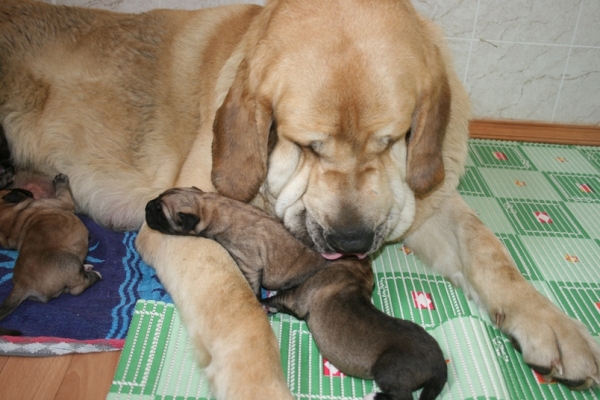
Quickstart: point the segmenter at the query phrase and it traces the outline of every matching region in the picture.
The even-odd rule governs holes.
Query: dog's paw
[[[278,313],[278,311],[276,308],[268,306],[269,305],[263,304],[262,305],[263,311],[268,315],[272,315]]]
[[[600,383],[600,345],[596,343],[587,329],[582,323],[569,317],[550,304],[546,304],[530,313],[526,311],[515,315],[511,318],[507,315],[502,324],[503,330],[509,334],[516,349],[521,352],[526,363],[532,368],[549,380],[553,379],[575,390],[585,390]]]
[[[67,175],[61,174],[57,174],[59,175],[56,175],[53,181],[54,186],[62,184],[68,185],[69,184],[69,180]]]
[[[362,399],[364,400],[374,400],[376,399],[376,395],[375,393],[371,393],[369,394]]]
[[[99,279],[103,279],[102,275],[97,271],[93,270],[93,265],[89,264],[84,264],[84,270],[89,273],[90,272],[91,272],[97,275]]]

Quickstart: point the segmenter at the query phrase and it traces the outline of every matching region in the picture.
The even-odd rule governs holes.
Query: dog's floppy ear
[[[442,154],[442,147],[450,114],[451,93],[447,76],[444,70],[438,70],[436,75],[431,78],[420,95],[414,112],[410,136],[408,142],[407,181],[409,186],[417,196],[423,197],[443,181],[445,176]]]
[[[182,231],[187,232],[193,230],[200,221],[199,217],[193,214],[189,213],[178,212],[178,215],[179,221]]]
[[[34,197],[32,192],[24,189],[12,189],[11,191],[2,198],[6,203],[12,203],[14,204],[19,203],[28,199],[32,199]]]
[[[213,154],[212,181],[217,191],[221,194],[234,199],[247,202],[255,197],[267,174],[267,166],[269,131],[272,123],[272,109],[259,101],[249,89],[248,78],[249,73],[247,63],[244,59],[239,66],[235,79],[222,105],[217,112],[213,128],[214,135],[212,149]]]

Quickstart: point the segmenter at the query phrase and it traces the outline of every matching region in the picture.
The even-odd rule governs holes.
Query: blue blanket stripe
[[[131,262],[131,258],[136,259],[129,247],[128,243],[131,239],[132,234],[128,232],[124,234],[123,243],[125,245],[126,253],[122,260],[122,264],[125,272],[125,277],[119,288],[119,293],[121,300],[119,304],[112,311],[112,316],[113,320],[111,330],[108,334],[107,338],[120,337],[127,328],[129,324],[128,313],[132,303],[135,303],[135,291],[134,293],[136,279],[139,279],[139,274],[135,262]]]
[[[21,330],[27,337],[45,336],[83,340],[94,339],[124,339],[138,299],[173,302],[159,280],[154,269],[148,266],[141,258],[135,248],[135,240],[138,232],[113,232],[95,223],[89,218],[82,216],[83,221],[90,233],[90,246],[86,261],[103,275],[103,279],[78,296],[65,294],[44,304],[32,301],[24,301],[19,308],[0,322],[0,326]],[[17,258],[18,252],[0,248],[0,302],[6,297],[12,288],[12,279],[14,263]]]

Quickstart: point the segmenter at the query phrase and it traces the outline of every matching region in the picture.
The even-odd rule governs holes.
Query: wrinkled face
[[[360,65],[342,62],[334,63],[328,58],[330,65],[323,65],[319,70],[323,77],[309,76],[312,72],[309,68],[300,68],[294,74],[300,78],[289,83],[276,104],[275,117],[277,141],[270,154],[267,178],[261,192],[272,202],[276,214],[293,234],[315,250],[332,258],[345,253],[364,254],[376,251],[386,239],[400,236],[411,224],[415,210],[413,193],[406,181],[407,146],[406,135],[410,128],[415,102],[411,87],[388,91],[384,85],[394,83],[384,77],[375,78],[364,72],[371,66],[367,59]],[[361,76],[361,80],[355,81],[351,86],[340,76],[348,78],[349,69],[357,69],[349,76]],[[318,81],[318,85],[308,90],[304,83]],[[336,70],[341,63],[345,69],[345,75]],[[400,90],[407,92],[399,98],[393,95]],[[372,97],[374,89],[379,93]]]
[[[428,40],[412,9],[400,2],[384,1],[359,9],[360,3],[347,7],[338,3],[327,3],[315,14],[316,4],[283,1],[249,57],[242,61],[232,86],[215,118],[215,139],[213,143],[213,182],[218,191],[230,197],[249,202],[259,191],[293,235],[331,260],[347,254],[363,255],[374,252],[386,241],[401,237],[412,224],[415,213],[415,196],[425,196],[444,180],[441,149],[449,114],[450,94],[446,75],[437,47]]]

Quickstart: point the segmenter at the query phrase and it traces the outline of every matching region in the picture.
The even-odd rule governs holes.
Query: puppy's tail
[[[440,364],[438,368],[435,368],[435,373],[430,379],[424,386],[422,391],[419,397],[419,400],[435,400],[442,390],[447,381],[447,369],[446,362],[442,358],[443,364]]]
[[[22,292],[24,291],[16,286],[0,306],[0,321],[4,318],[18,307],[27,296],[27,294]],[[16,336],[22,334],[18,331],[4,328],[0,327],[0,335],[9,335]]]

